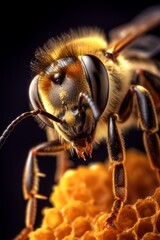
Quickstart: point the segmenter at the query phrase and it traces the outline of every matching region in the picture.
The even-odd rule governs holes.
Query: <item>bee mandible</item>
[[[41,48],[37,49],[32,65],[35,75],[29,87],[29,98],[32,106],[32,110],[24,113],[19,116],[9,125],[0,138],[1,147],[14,127],[21,121],[29,116],[37,116],[45,126],[45,128],[48,138],[46,142],[32,148],[29,152],[25,165],[23,181],[23,190],[24,198],[28,200],[26,215],[26,226],[15,239],[26,239],[34,227],[36,215],[36,205],[37,199],[43,199],[44,197],[38,193],[38,189],[39,177],[44,175],[39,172],[36,158],[40,155],[51,155],[62,156],[60,161],[67,160],[65,153],[69,150],[76,152],[79,158],[85,159],[86,155],[92,156],[92,152],[94,145],[106,140],[108,152],[108,160],[114,163],[113,178],[113,191],[115,199],[111,211],[110,216],[104,223],[104,227],[115,227],[115,221],[118,214],[126,201],[127,195],[127,175],[124,168],[125,152],[125,145],[121,132],[125,129],[138,121],[143,133],[143,140],[145,149],[151,164],[154,167],[160,172],[160,143],[158,133],[159,127],[157,113],[160,106],[160,63],[153,58],[160,52],[160,39],[154,35],[144,34],[160,25],[160,6],[156,6],[145,10],[130,22],[111,31],[108,39],[102,29],[89,27],[85,27],[70,31],[56,38],[51,39]]]

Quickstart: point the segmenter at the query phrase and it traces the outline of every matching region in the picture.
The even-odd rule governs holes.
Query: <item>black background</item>
[[[12,4],[8,2],[5,6],[1,7],[1,55],[0,94],[0,133],[2,133],[7,126],[12,120],[23,112],[29,110],[28,89],[32,76],[30,68],[30,60],[33,59],[36,48],[43,45],[48,39],[68,30],[70,28],[75,28],[81,26],[95,26],[102,27],[107,32],[113,28],[130,20],[143,9],[147,7],[158,3],[158,1],[152,1],[142,4],[128,1],[128,3],[109,1],[104,2],[98,1],[95,3],[81,2],[77,1],[72,3],[68,1],[51,2],[47,1],[31,4],[25,2],[17,3],[15,1]],[[11,134],[0,151],[0,182],[1,186],[0,209],[0,240],[11,240],[24,226],[25,205],[26,203],[23,199],[21,183],[24,164],[29,149],[33,146],[46,140],[44,131],[40,129],[36,121],[32,118],[29,118],[19,124]],[[55,167],[55,162],[49,157],[38,160],[41,171],[47,174],[46,178],[41,180],[40,193],[49,196],[53,182],[53,175]],[[132,131],[129,133],[132,138],[132,142],[128,140],[126,143],[126,147],[134,146],[139,148],[143,148],[139,131]],[[36,226],[40,225],[41,213],[41,208],[49,204],[47,199],[46,201],[39,201]],[[99,155],[102,159],[106,157],[105,148],[101,151],[95,153],[95,156]],[[83,160],[79,160],[79,164],[84,164]],[[2,18],[2,11],[4,15]]]

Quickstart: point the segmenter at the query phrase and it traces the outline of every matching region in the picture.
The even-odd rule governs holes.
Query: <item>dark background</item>
[[[75,28],[81,26],[95,26],[102,27],[106,32],[121,24],[126,23],[142,10],[147,7],[158,3],[158,1],[151,1],[144,4],[136,3],[129,1],[127,4],[120,1],[122,3],[117,3],[113,1],[104,2],[98,1],[96,3],[78,2],[72,3],[69,1],[60,1],[56,3],[45,1],[43,3],[31,4],[23,2],[18,4],[14,1],[13,5],[8,2],[5,6],[1,7],[1,58],[0,103],[0,133],[2,133],[9,123],[16,117],[22,113],[29,110],[28,89],[32,76],[30,68],[30,60],[33,59],[36,48],[43,45],[48,39],[66,31],[70,28]],[[0,151],[0,182],[1,186],[0,209],[0,240],[11,240],[24,226],[25,207],[26,203],[23,199],[22,190],[21,186],[23,169],[28,151],[31,147],[46,140],[44,131],[40,129],[36,121],[32,118],[29,118],[19,124],[11,134]],[[53,182],[53,175],[55,167],[55,162],[50,157],[39,159],[39,164],[41,171],[47,174],[46,178],[41,180],[40,189],[40,193],[49,196]],[[143,148],[139,131],[131,131],[126,138],[126,147],[134,146],[138,148]],[[48,200],[38,202],[38,210],[36,226],[40,225],[41,214],[41,210],[43,206],[49,205]],[[95,151],[95,156],[99,155],[102,160],[106,157],[105,147],[102,152]],[[79,160],[78,164],[84,164],[83,160]],[[132,138],[132,142],[129,141],[130,135]],[[2,18],[2,11],[4,15]]]

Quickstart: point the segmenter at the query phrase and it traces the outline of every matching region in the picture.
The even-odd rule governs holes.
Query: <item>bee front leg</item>
[[[120,133],[117,127],[116,123],[117,117],[115,114],[111,114],[108,118],[108,150],[109,160],[115,164],[113,174],[113,191],[115,199],[114,203],[112,208],[110,217],[107,219],[104,225],[105,227],[109,227],[111,226],[115,228],[116,228],[115,223],[115,221],[121,208],[122,208],[125,201],[126,201],[127,191],[127,186],[125,170],[124,165],[125,154],[124,149],[124,144]]]
[[[36,217],[37,199],[46,199],[46,197],[38,193],[39,183],[39,177],[44,177],[45,175],[44,174],[39,172],[36,156],[41,155],[56,155],[60,152],[67,150],[69,148],[69,144],[68,143],[62,144],[57,140],[49,142],[43,143],[35,147],[30,150],[28,155],[24,170],[23,181],[23,191],[24,197],[27,201],[25,223],[25,228],[13,239],[16,240],[26,240],[29,234],[33,229],[35,222]]]

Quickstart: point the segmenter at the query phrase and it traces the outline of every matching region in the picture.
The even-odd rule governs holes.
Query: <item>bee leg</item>
[[[157,109],[160,108],[160,77],[156,75],[145,70],[140,69],[140,70],[137,71],[137,80],[138,80],[137,82],[148,90],[152,96],[155,106]]]
[[[110,114],[108,120],[108,150],[109,160],[114,163],[113,178],[113,191],[115,199],[114,203],[112,208],[110,217],[105,221],[104,227],[111,227],[109,226],[116,228],[115,221],[121,208],[122,208],[124,203],[126,200],[127,190],[126,186],[127,182],[126,181],[126,177],[124,165],[123,163],[125,158],[124,145],[121,135],[117,127],[116,123],[117,117],[115,114]]]
[[[43,143],[35,147],[30,150],[28,155],[24,170],[23,181],[23,191],[24,197],[27,201],[25,223],[25,228],[13,239],[16,240],[23,240],[27,239],[29,234],[33,229],[35,222],[36,217],[37,199],[46,199],[46,197],[38,193],[39,183],[39,177],[44,177],[45,175],[44,174],[39,172],[36,156],[41,155],[56,155],[60,152],[65,150],[69,147],[68,143],[62,145],[58,140],[57,140],[49,142]]]
[[[138,86],[131,86],[131,90],[136,96],[138,110],[138,114],[139,116],[141,129],[142,129],[144,133],[143,132],[144,145],[148,156],[152,167],[157,168],[159,173],[160,173],[160,142],[159,138],[158,133],[157,134],[159,128],[158,123],[156,112],[153,100],[148,90],[141,86],[137,85]]]

